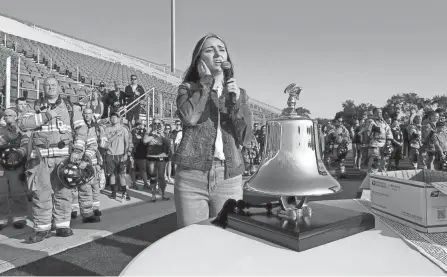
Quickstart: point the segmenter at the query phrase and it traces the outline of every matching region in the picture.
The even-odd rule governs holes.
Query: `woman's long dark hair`
[[[216,38],[220,40],[221,40],[224,45],[227,52],[227,61],[231,63],[233,65],[230,57],[226,43],[218,36],[215,34],[208,34],[201,38],[197,43],[193,51],[191,63],[183,79],[184,82],[197,82],[201,79],[200,78],[197,68],[198,61],[199,61],[202,49],[205,42],[208,38]],[[234,76],[234,71],[232,66],[230,70],[231,71],[230,76]]]

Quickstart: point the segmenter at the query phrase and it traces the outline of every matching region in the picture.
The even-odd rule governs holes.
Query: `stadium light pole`
[[[171,0],[171,72],[174,73],[175,71],[175,0]]]

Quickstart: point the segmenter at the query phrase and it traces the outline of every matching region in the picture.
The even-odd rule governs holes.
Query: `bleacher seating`
[[[89,55],[72,51],[37,41],[18,36],[0,31],[0,69],[4,70],[7,56],[12,56],[11,95],[13,99],[19,96],[19,91],[27,91],[29,99],[37,99],[39,92],[43,91],[43,79],[49,76],[54,76],[60,81],[62,92],[69,95],[86,95],[86,89],[91,86],[99,86],[100,82],[104,82],[108,88],[112,90],[115,80],[122,88],[129,83],[132,74],[137,75],[139,82],[146,90],[155,88],[155,114],[164,117],[173,117],[176,112],[175,102],[177,86],[155,76],[119,62],[114,62]],[[259,101],[251,104],[255,121],[262,122],[278,114],[262,107]],[[0,91],[5,88],[5,74],[0,74]],[[162,95],[163,115],[160,115],[159,93]],[[20,81],[17,73],[19,56],[20,58]],[[171,75],[180,76],[181,72],[176,69],[176,73]],[[154,64],[146,64],[155,68]],[[6,36],[6,43],[2,40]]]
[[[37,79],[40,82],[39,91],[43,90],[42,83],[44,78],[55,74],[60,82],[62,90],[66,94],[84,94],[86,88],[83,84],[99,86],[100,82],[104,82],[108,88],[112,89],[114,80],[123,87],[129,83],[132,74],[136,74],[141,85],[146,89],[155,88],[156,94],[162,93],[164,97],[164,101],[168,107],[170,101],[175,100],[176,87],[156,77],[131,68],[127,66],[107,61],[55,47],[9,34],[7,34],[6,50],[3,46],[0,51],[2,54],[0,65],[5,68],[6,57],[12,56],[14,62],[12,66],[12,85],[15,89],[11,91],[11,98],[17,97],[17,63],[19,57],[22,57],[20,65],[20,87],[28,91],[28,97],[36,99],[38,92],[30,92],[37,89]],[[170,108],[164,107],[165,113],[163,117],[170,116]],[[0,87],[3,88],[5,83],[5,78],[3,73],[0,82]],[[154,99],[158,108],[159,96]],[[22,53],[18,53],[17,49],[23,49]],[[0,38],[5,35],[0,31]],[[156,113],[160,110],[156,107]]]

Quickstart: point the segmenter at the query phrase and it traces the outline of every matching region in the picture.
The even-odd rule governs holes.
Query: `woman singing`
[[[216,35],[211,34],[200,39],[194,49],[190,66],[178,90],[177,105],[179,117],[184,125],[181,143],[173,157],[173,162],[178,165],[175,180],[174,192],[178,226],[182,227],[215,217],[229,198],[239,200],[243,198],[242,181],[242,174],[244,170],[244,163],[241,153],[242,146],[249,144],[252,134],[252,119],[246,92],[237,85],[231,68],[225,75],[221,66],[223,61],[231,62],[226,45],[223,40]]]

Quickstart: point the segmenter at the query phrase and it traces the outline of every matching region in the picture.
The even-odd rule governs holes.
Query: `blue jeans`
[[[224,180],[224,162],[218,161],[214,161],[212,167],[209,171],[204,171],[178,166],[176,171],[175,178],[174,194],[177,217],[177,225],[180,228],[206,220],[213,217],[217,216],[226,201],[231,198],[238,200],[243,199],[242,179],[242,175]]]

